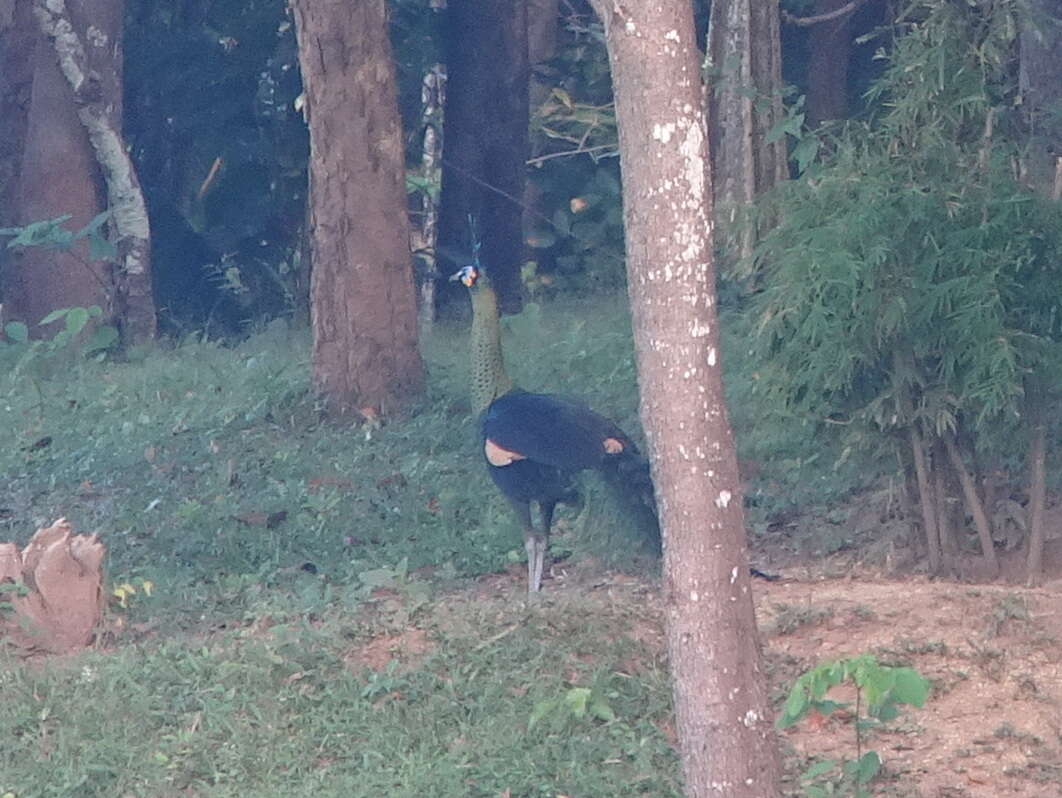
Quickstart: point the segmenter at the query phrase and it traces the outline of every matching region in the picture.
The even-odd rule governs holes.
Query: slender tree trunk
[[[1046,425],[1044,415],[1044,396],[1040,385],[1026,385],[1027,414],[1030,428],[1030,443],[1028,461],[1028,488],[1029,494],[1028,517],[1028,546],[1026,575],[1027,583],[1030,587],[1039,585],[1043,578],[1043,555],[1045,540],[1044,515],[1046,500]]]
[[[438,195],[434,190],[441,183],[441,167],[443,155],[442,120],[445,94],[446,74],[442,63],[435,63],[422,78],[421,108],[421,159],[420,176],[427,186],[419,193],[420,209],[419,221],[413,228],[413,248],[425,267],[419,283],[418,328],[422,339],[431,334],[436,317],[436,287],[438,283],[437,265],[438,221],[439,212]]]
[[[711,4],[708,37],[708,57],[714,83],[709,98],[713,186],[717,212],[724,215],[724,231],[732,228],[740,210],[762,193],[788,177],[786,141],[784,135],[769,143],[766,136],[783,118],[779,10],[777,0],[716,0]],[[739,227],[744,233],[735,243],[742,258],[749,258],[756,239],[752,228],[746,224]]]
[[[647,435],[664,536],[664,594],[677,722],[687,794],[696,798],[779,796],[778,750],[771,720],[750,587],[739,473],[722,391],[712,257],[711,194],[708,143],[692,9],[689,0],[594,0],[593,5],[604,24],[615,93],[623,183],[628,270],[642,398],[641,413]]]
[[[335,417],[370,417],[393,412],[423,390],[423,371],[416,344],[416,301],[410,259],[401,126],[397,106],[394,68],[388,34],[385,0],[294,0],[293,5],[310,126],[309,194],[312,256],[311,293],[314,380]]]
[[[447,92],[445,146],[439,228],[440,246],[455,251],[470,251],[468,215],[474,216],[482,243],[481,257],[491,270],[491,279],[504,313],[516,313],[522,308],[521,270],[525,257],[521,204],[527,175],[529,102],[526,0],[448,0],[446,43]],[[442,294],[449,288],[440,286]]]
[[[144,196],[122,133],[122,24],[124,0],[73,0],[68,8],[64,0],[36,0],[34,9],[41,31],[51,40],[62,72],[71,89],[78,117],[86,132],[106,188],[107,206],[111,212],[111,227],[118,254],[111,292],[112,315],[127,342],[140,342],[154,337],[156,330],[156,314],[153,296],[150,263],[150,231]]]
[[[930,478],[930,471],[927,465],[926,449],[922,438],[913,422],[909,428],[909,438],[919,491],[923,524],[925,531],[930,574],[937,575],[941,568],[941,545],[938,521],[939,515],[933,483]]]
[[[938,534],[942,552],[942,558],[949,571],[954,571],[955,562],[960,550],[950,500],[949,485],[953,472],[946,464],[947,459],[942,444],[938,441],[931,452],[934,495],[936,502],[936,515]]]
[[[845,14],[834,19],[811,26],[808,43],[809,51],[807,105],[807,122],[812,129],[827,121],[847,118],[847,104],[848,68],[851,49],[851,14]],[[816,15],[828,14],[847,5],[850,0],[817,0],[815,6]]]
[[[967,508],[972,516],[977,530],[984,559],[992,577],[998,576],[999,566],[994,547],[991,525],[978,492],[975,481],[966,466],[953,436],[947,433],[943,439],[945,449],[959,480],[964,496]]]

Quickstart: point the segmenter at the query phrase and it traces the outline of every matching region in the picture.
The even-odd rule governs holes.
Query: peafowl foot
[[[528,594],[535,594],[540,592],[544,568],[544,564],[548,541],[537,534],[527,534],[525,538],[525,549],[527,554],[528,568]]]

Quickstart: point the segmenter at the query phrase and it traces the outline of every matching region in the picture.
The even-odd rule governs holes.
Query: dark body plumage
[[[481,422],[482,437],[485,445],[489,441],[501,449],[521,456],[508,464],[499,466],[487,461],[492,480],[510,500],[521,503],[570,501],[574,498],[573,477],[576,472],[587,469],[608,467],[611,459],[633,455],[633,445],[615,424],[581,404],[552,394],[531,393],[515,390],[496,399],[483,414]],[[620,450],[610,454],[607,447]]]
[[[659,539],[648,466],[626,434],[613,422],[580,403],[554,394],[530,393],[514,388],[503,367],[496,299],[483,273],[478,266],[467,266],[454,276],[468,287],[473,299],[472,364],[473,403],[480,416],[480,437],[490,476],[515,509],[523,530],[528,559],[529,592],[539,591],[555,504],[572,501],[577,496],[574,483],[575,473],[588,469],[600,470],[616,499]],[[539,505],[541,521],[536,529],[531,512],[531,504]]]

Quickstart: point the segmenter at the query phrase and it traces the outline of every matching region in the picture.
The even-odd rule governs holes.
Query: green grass
[[[20,796],[210,795],[371,796],[495,796],[616,795],[678,796],[676,758],[657,725],[667,721],[670,691],[665,673],[654,665],[653,656],[623,634],[623,618],[567,601],[540,607],[527,614],[515,602],[444,600],[416,612],[412,620],[401,613],[396,633],[420,624],[432,649],[411,667],[392,665],[374,673],[353,665],[348,654],[382,626],[359,625],[356,606],[336,600],[323,615],[304,615],[302,607],[263,607],[257,621],[201,636],[149,637],[139,643],[30,666],[4,668],[5,744],[0,750],[0,789]],[[598,691],[615,716],[606,722],[561,711],[528,730],[536,705],[563,695],[577,684]],[[588,611],[610,627],[608,638],[583,623]],[[623,670],[636,660],[647,668],[636,676]]]
[[[108,549],[110,581],[154,584],[151,596],[138,591],[126,609],[112,604],[98,650],[45,662],[0,661],[4,714],[0,724],[0,795],[31,796],[458,795],[462,796],[677,796],[676,762],[665,735],[671,691],[655,657],[627,634],[644,597],[588,607],[557,595],[528,612],[513,581],[502,599],[480,598],[469,578],[500,571],[524,559],[517,523],[483,470],[465,394],[465,329],[443,325],[424,347],[429,390],[408,416],[374,430],[327,423],[309,387],[308,337],[277,325],[233,348],[196,340],[135,352],[124,362],[79,359],[68,352],[31,356],[24,347],[0,344],[0,470],[6,481],[0,504],[0,538],[24,543],[36,528],[65,515],[79,532],[99,532]],[[581,397],[640,438],[629,322],[623,298],[535,307],[506,323],[511,372],[521,386]],[[810,493],[825,503],[828,462],[816,473],[811,438],[756,412],[754,386],[731,350],[736,425],[745,455],[762,459],[760,506],[764,513]],[[591,485],[583,509],[565,509],[554,548],[653,573],[657,565],[605,530],[603,494]],[[367,671],[352,653],[419,628],[431,646],[424,656]],[[588,695],[610,711],[580,715],[577,698]],[[772,448],[787,452],[780,465],[769,456]],[[397,607],[380,598],[396,593]]]

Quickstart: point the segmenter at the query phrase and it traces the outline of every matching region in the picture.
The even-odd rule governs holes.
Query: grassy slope
[[[436,595],[464,577],[503,569],[522,553],[516,525],[481,469],[462,385],[464,332],[444,329],[428,346],[430,393],[409,419],[371,432],[324,424],[308,388],[307,340],[276,328],[232,349],[192,341],[124,363],[81,362],[63,353],[30,357],[14,347],[0,348],[0,471],[6,475],[0,538],[24,541],[37,526],[64,515],[81,531],[99,531],[108,546],[112,581],[154,584],[151,597],[139,592],[126,610],[115,606],[100,651],[26,667],[8,658],[2,675],[6,742],[0,749],[0,789],[19,796],[140,795],[441,795],[669,794],[674,788],[671,750],[653,722],[666,718],[668,687],[659,669],[651,666],[643,678],[616,674],[637,644],[622,636],[584,626],[584,612],[567,608],[529,619],[513,596],[494,606]],[[588,322],[530,313],[516,321],[522,341],[534,340],[546,356],[513,365],[522,383],[591,395],[596,406],[630,424],[635,411],[632,369],[616,302]],[[398,670],[359,661],[351,652],[411,629],[423,629],[426,652]],[[605,723],[561,706],[529,733],[530,714],[579,684],[597,690],[617,718]],[[380,591],[398,593],[398,608],[376,613]],[[287,518],[270,526],[260,517],[280,512]],[[572,375],[586,374],[586,386],[572,385]],[[435,565],[430,579],[412,572]],[[314,563],[316,576],[299,568]]]
[[[66,515],[80,531],[99,531],[108,546],[112,581],[155,584],[151,597],[138,592],[128,609],[114,608],[102,650],[63,661],[23,666],[9,661],[2,677],[5,708],[11,708],[0,750],[0,788],[18,796],[73,795],[359,795],[658,795],[674,794],[675,763],[663,734],[668,702],[666,679],[628,634],[627,608],[609,607],[591,617],[581,606],[548,605],[526,616],[520,602],[460,600],[464,577],[498,571],[523,555],[515,522],[481,469],[464,394],[464,332],[444,329],[425,347],[431,375],[429,394],[409,419],[371,432],[324,424],[308,388],[307,340],[276,327],[231,350],[199,341],[149,353],[131,363],[81,362],[62,354],[30,358],[11,346],[0,354],[0,472],[6,475],[0,538],[23,541],[40,525]],[[638,427],[627,314],[619,299],[587,306],[533,309],[511,322],[511,369],[521,385],[582,396],[630,429]],[[350,652],[411,629],[423,629],[428,651],[400,670],[358,667]],[[737,378],[737,421],[753,456],[782,440],[800,462],[801,431],[754,424],[747,383]],[[580,716],[572,686],[591,688],[616,715],[612,721]],[[777,485],[803,485],[790,462],[774,473],[768,461],[765,475]],[[528,720],[551,700],[563,702],[530,733]],[[381,590],[399,601],[382,615],[377,611]],[[283,511],[285,519],[266,525],[266,516]]]

